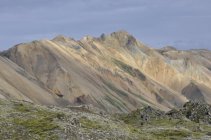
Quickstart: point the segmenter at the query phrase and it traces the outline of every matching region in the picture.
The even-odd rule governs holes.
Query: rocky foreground
[[[195,139],[199,139],[206,140],[211,139],[211,106],[206,104],[193,102],[188,102],[180,109],[167,112],[156,110],[148,106],[137,110],[127,114],[107,114],[90,106],[71,107],[61,108],[53,106],[43,106],[21,101],[12,101],[0,100],[0,139],[52,139],[89,140],[114,140],[119,139],[124,140],[138,140],[142,139],[151,140],[166,140],[175,139],[173,140],[182,139],[186,140]]]

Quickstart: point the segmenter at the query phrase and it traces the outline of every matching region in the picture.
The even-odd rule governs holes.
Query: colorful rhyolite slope
[[[43,104],[59,105],[60,106],[85,104],[94,106],[109,112],[128,112],[140,107],[149,105],[155,108],[166,110],[175,107],[179,107],[189,100],[201,101],[211,103],[211,51],[207,50],[195,50],[181,51],[171,47],[167,47],[160,49],[154,49],[147,46],[137,40],[136,38],[124,31],[119,31],[107,35],[103,34],[98,38],[87,36],[80,40],[76,40],[62,36],[58,36],[52,40],[42,40],[19,44],[8,50],[1,53],[0,60],[0,98],[24,100],[36,103]]]

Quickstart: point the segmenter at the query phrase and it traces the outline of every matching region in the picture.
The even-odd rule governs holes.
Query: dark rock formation
[[[204,96],[203,95],[201,91],[196,84],[192,83],[191,83],[185,87],[182,91],[182,94],[190,100],[197,102],[205,102]]]

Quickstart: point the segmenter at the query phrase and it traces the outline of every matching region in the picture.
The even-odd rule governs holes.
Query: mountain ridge
[[[134,37],[125,31],[119,31],[107,35],[103,34],[99,37],[86,36],[80,40],[74,40],[73,38],[65,37],[60,35],[51,40],[43,40],[20,44],[8,50],[1,53],[1,58],[12,62],[33,77],[36,82],[40,83],[40,88],[47,90],[46,96],[50,96],[60,104],[91,104],[108,112],[129,112],[143,106],[150,106],[164,110],[168,110],[172,108],[181,106],[189,99],[182,94],[183,89],[189,84],[194,81],[202,93],[201,95],[207,103],[211,103],[210,93],[211,81],[211,51],[197,50],[181,51],[171,47],[160,49],[154,49],[147,46],[140,42]],[[7,93],[9,96],[16,93]]]

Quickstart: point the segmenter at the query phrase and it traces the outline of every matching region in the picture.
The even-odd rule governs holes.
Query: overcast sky
[[[6,49],[14,45],[22,42],[26,42],[39,39],[50,39],[60,34],[78,39],[79,39],[86,35],[99,36],[103,33],[110,33],[119,30],[125,30],[132,34],[142,42],[153,47],[162,47],[167,45],[171,45],[181,49],[200,48],[211,49],[211,0],[0,0],[0,50]]]

